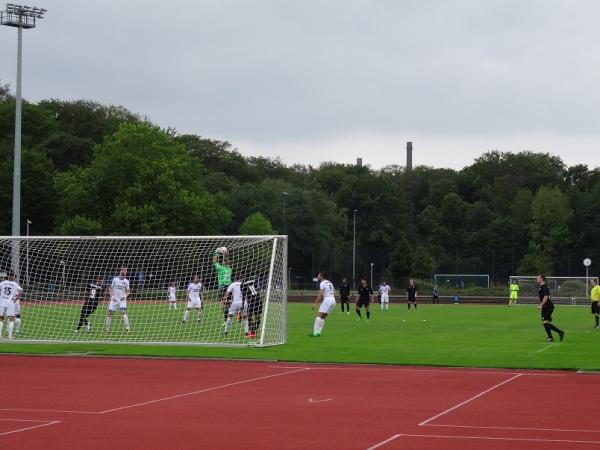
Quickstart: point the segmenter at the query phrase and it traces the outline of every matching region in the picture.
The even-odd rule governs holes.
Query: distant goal
[[[590,282],[593,280],[599,281],[597,277],[557,277],[546,276],[546,283],[550,290],[552,301],[557,304],[574,305],[590,305],[589,294],[591,288]],[[539,302],[538,291],[537,276],[510,276],[510,283],[516,283],[519,287],[518,303],[525,303],[536,304]]]
[[[83,342],[167,345],[249,346],[268,346],[286,343],[287,328],[287,236],[245,236],[117,237],[99,236],[95,237],[0,237],[0,272],[16,271],[18,281],[25,291],[21,300],[21,334],[15,337],[15,342]],[[131,333],[126,332],[128,324],[118,307],[109,321],[105,320],[110,298],[107,294],[112,281],[125,266],[131,292],[126,300],[126,311]],[[229,272],[233,281],[240,280],[244,307],[234,315],[225,332],[226,315],[221,304]],[[186,316],[188,286],[197,274],[203,287],[201,309],[194,305]],[[102,293],[98,307],[85,319],[90,323],[80,327],[79,320],[92,291]]]

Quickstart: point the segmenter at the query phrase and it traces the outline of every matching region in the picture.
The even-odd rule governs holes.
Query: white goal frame
[[[575,277],[571,276],[564,277],[558,276],[546,276],[546,283],[550,290],[552,302],[557,304],[577,306],[578,305],[589,305],[590,281],[595,280],[598,284],[598,277],[592,276]],[[517,303],[534,304],[539,303],[537,277],[532,275],[524,276],[514,275],[510,277],[510,284],[516,282],[519,286],[519,293]],[[562,288],[566,286],[566,290]]]
[[[262,347],[285,344],[287,340],[287,283],[288,237],[284,235],[267,236],[32,236],[24,237],[0,236],[0,273],[15,272],[24,294],[21,299],[23,334],[6,343],[91,343],[114,344],[241,347]],[[131,323],[131,334],[127,333],[126,324],[119,311],[114,312],[107,335],[96,332],[75,332],[75,325],[87,297],[86,289],[95,276],[103,274],[106,290],[121,266],[143,268],[144,263],[159,269],[165,256],[163,273],[145,273],[147,282],[131,288],[132,294],[127,300],[127,314]],[[252,291],[260,300],[260,309],[255,308],[257,332],[244,335],[247,313],[235,318],[227,336],[222,332],[223,314],[220,303],[224,291],[218,286],[213,258],[225,259],[218,249],[227,247],[228,264],[243,283],[256,282]],[[204,287],[202,310],[190,309],[190,315],[195,321],[181,321],[187,304],[187,286],[195,273],[199,274]],[[109,299],[107,295],[101,301],[95,313],[94,329],[102,331]],[[167,289],[177,278],[177,313],[171,311],[167,299]],[[206,328],[201,332],[193,328],[197,324]],[[104,262],[100,256],[105,251],[107,256]],[[245,290],[244,301],[251,295]],[[135,279],[133,270],[127,278]],[[47,324],[33,326],[36,321]]]

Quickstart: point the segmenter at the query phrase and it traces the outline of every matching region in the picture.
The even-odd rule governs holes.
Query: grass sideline
[[[600,330],[593,330],[593,319],[587,307],[557,306],[554,314],[555,324],[566,331],[565,342],[545,343],[545,333],[540,323],[538,310],[532,304],[510,308],[503,306],[445,305],[420,305],[417,311],[408,311],[405,304],[392,304],[390,312],[380,312],[378,304],[372,307],[372,318],[368,324],[365,319],[358,323],[353,309],[349,315],[340,313],[339,304],[327,321],[321,337],[312,339],[306,335],[311,332],[315,314],[308,304],[289,304],[288,341],[287,345],[264,348],[228,348],[185,346],[165,346],[110,344],[30,344],[0,341],[0,353],[128,356],[256,359],[307,362],[360,363],[503,368],[558,369],[593,371],[600,370],[600,360],[597,356],[597,349],[600,342]],[[24,330],[28,329],[26,314],[23,319]]]

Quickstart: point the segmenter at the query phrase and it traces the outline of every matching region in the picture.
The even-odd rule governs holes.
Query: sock
[[[596,315],[595,318],[595,322],[596,326],[599,326],[600,322],[600,317]]]
[[[546,323],[543,324],[543,325],[548,337],[548,338],[552,339],[551,328],[550,329],[550,324]]]
[[[113,317],[107,316],[105,322],[105,328],[107,331],[110,327],[111,322],[112,318]]]
[[[549,329],[554,331],[559,334],[562,334],[562,330],[561,330],[552,324],[547,324],[549,325]]]
[[[389,308],[389,303],[385,303],[385,310],[388,310]]]
[[[173,309],[177,309],[177,307],[176,302],[173,302]]]
[[[8,328],[8,336],[9,338],[12,337],[14,328],[14,321],[9,321]]]
[[[21,324],[21,318],[15,318],[15,324],[16,324],[15,328],[15,332],[18,333],[20,332]]]
[[[244,330],[246,334],[249,332],[249,324],[248,319],[244,319],[243,322]]]
[[[183,319],[182,319],[185,323],[188,319],[189,315],[189,310],[186,309],[186,311],[184,313]]]
[[[417,304],[415,303],[413,304],[415,311],[417,308]]]
[[[411,302],[407,303],[408,309],[409,311],[410,309],[410,303]]]
[[[321,318],[317,316],[315,320],[315,322],[313,332],[315,334],[320,334],[323,328],[325,323],[324,319]]]
[[[84,319],[80,318],[76,328],[76,330],[79,330],[83,324],[83,320]]]
[[[356,309],[356,312],[359,318],[362,318],[362,315],[360,309]]]
[[[3,326],[3,322],[1,319],[0,321],[0,337],[2,337]]]
[[[225,333],[228,333],[231,327],[232,321],[232,317],[227,317],[225,328]]]
[[[384,310],[384,303],[380,303],[380,309],[383,310]]]
[[[368,310],[367,309],[366,314],[367,319],[370,319],[370,310]]]
[[[130,328],[129,322],[127,314],[123,314],[122,316],[126,331],[127,330],[131,329]]]
[[[197,311],[197,321],[198,323],[202,322],[203,317],[202,312],[202,310],[200,309],[198,310]]]

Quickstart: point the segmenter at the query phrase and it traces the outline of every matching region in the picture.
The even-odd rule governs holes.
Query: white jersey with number
[[[176,301],[176,287],[170,286],[168,289],[168,297],[169,301]]]
[[[387,285],[382,285],[379,290],[382,295],[388,295],[391,290],[391,288],[390,286],[386,284]]]
[[[15,281],[6,280],[1,282],[0,283],[0,301],[8,302],[9,301],[14,302],[17,298],[18,294],[23,290]]]
[[[191,301],[200,301],[201,299],[201,292],[202,286],[201,282],[196,283],[192,282],[190,282],[187,289],[188,295],[188,300]]]
[[[228,293],[232,294],[232,305],[236,304],[237,305],[241,305],[243,304],[241,288],[241,282],[239,281],[233,281],[235,282],[231,283],[227,289]]]
[[[328,280],[324,280],[320,282],[320,288],[323,292],[323,296],[324,300],[327,299],[331,299],[329,298],[335,299],[335,290],[332,283]]]
[[[127,292],[129,291],[129,282],[127,278],[122,279],[118,277],[114,277],[111,284],[111,297],[118,301],[125,300],[127,296]]]

